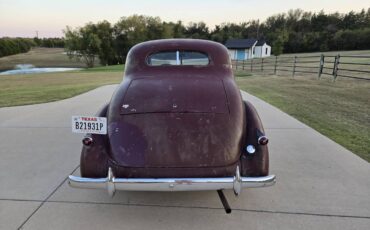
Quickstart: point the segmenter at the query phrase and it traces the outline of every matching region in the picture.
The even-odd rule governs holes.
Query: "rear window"
[[[162,51],[164,52],[160,52],[154,53],[150,55],[149,56],[147,60],[148,65],[154,66],[173,65],[185,65],[204,66],[209,64],[209,58],[207,54],[201,52],[193,51]]]

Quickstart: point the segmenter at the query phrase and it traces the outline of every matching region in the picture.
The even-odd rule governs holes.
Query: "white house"
[[[247,60],[253,58],[258,58],[267,57],[271,55],[271,47],[263,40],[258,41],[255,39],[230,39],[226,41],[225,45],[228,49],[231,60]]]
[[[254,57],[257,58],[269,57],[271,54],[271,46],[267,45],[267,43],[263,40],[259,40],[256,44],[253,51]]]

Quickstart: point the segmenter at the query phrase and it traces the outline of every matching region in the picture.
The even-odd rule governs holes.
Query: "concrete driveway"
[[[278,183],[273,187],[244,190],[240,197],[235,198],[232,192],[225,193],[234,211],[229,215],[225,214],[216,192],[179,192],[175,193],[135,192],[117,192],[114,198],[109,198],[106,191],[73,189],[67,185],[66,178],[71,173],[78,174],[81,143],[81,135],[71,133],[70,124],[72,115],[93,115],[98,108],[110,99],[115,86],[105,86],[73,98],[57,102],[0,109],[0,229],[157,229],[313,229],[370,229],[370,165],[352,153],[298,121],[270,105],[246,93],[242,95],[252,102],[260,113],[270,140],[270,157],[271,173],[278,175]]]

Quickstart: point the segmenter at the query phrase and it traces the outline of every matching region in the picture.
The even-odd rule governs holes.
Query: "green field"
[[[265,76],[247,76],[238,74],[236,79],[240,88],[256,96],[277,107],[306,124],[370,162],[370,82],[366,82],[358,80],[354,81],[339,81],[334,83],[330,80],[323,79],[318,80],[302,77],[298,77],[294,79],[287,77]]]
[[[117,84],[122,80],[123,74],[123,65],[116,65],[118,66],[98,67],[87,70],[57,73],[30,74],[24,75],[8,75],[0,76],[0,107],[23,105],[41,103],[60,100],[74,96],[93,89],[100,86],[110,84]]]
[[[64,49],[60,48],[34,48],[28,52],[4,57],[0,58],[0,70],[9,70],[14,68],[18,64],[31,64],[37,67],[75,67],[84,68],[85,64],[81,61],[78,61],[74,59],[69,59],[69,57],[64,53]],[[96,60],[95,65],[98,66],[99,64],[99,60]]]

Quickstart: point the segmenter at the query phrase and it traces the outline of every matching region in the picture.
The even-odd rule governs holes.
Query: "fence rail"
[[[252,59],[239,61],[232,61],[233,68],[237,70],[249,72],[262,72],[271,73],[275,75],[286,75],[290,73],[293,78],[297,74],[306,74],[315,75],[320,79],[324,75],[332,76],[334,81],[339,77],[344,78],[366,80],[370,80],[370,56],[356,55],[323,55],[295,56],[277,56],[265,58]]]

